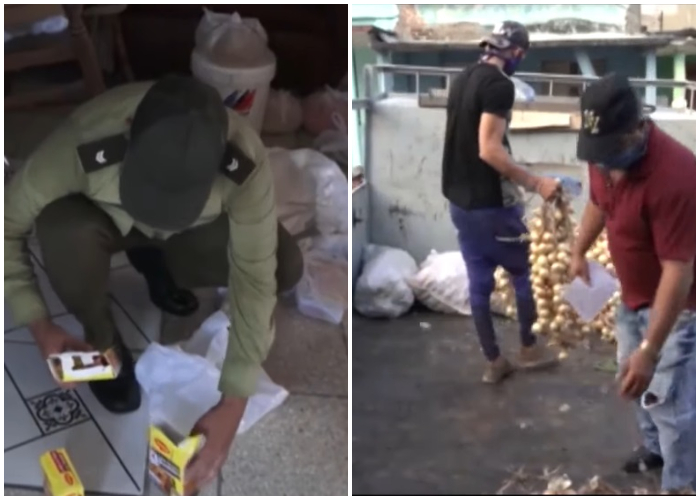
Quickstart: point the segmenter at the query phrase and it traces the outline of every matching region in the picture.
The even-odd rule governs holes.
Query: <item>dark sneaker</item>
[[[527,347],[521,347],[518,359],[518,368],[525,370],[533,370],[550,368],[559,364],[559,359],[557,354],[551,349],[542,344],[538,341],[534,345]]]
[[[642,472],[663,469],[664,462],[661,456],[651,452],[644,447],[638,447],[623,465],[623,471],[629,474],[641,473]]]
[[[197,297],[194,293],[186,289],[180,289],[174,286],[161,286],[161,283],[154,282],[154,280],[147,280],[149,291],[149,295],[153,304],[164,312],[183,317],[189,316],[196,312],[199,306]]]
[[[128,349],[119,349],[120,359],[122,364],[120,372],[117,378],[113,380],[90,382],[88,384],[93,394],[103,407],[112,413],[120,414],[129,413],[137,410],[141,404],[141,396],[140,387],[135,375],[135,367],[133,358]]]
[[[507,359],[502,356],[492,362],[489,362],[485,371],[482,377],[482,382],[490,384],[494,384],[498,383],[514,372],[514,368]]]

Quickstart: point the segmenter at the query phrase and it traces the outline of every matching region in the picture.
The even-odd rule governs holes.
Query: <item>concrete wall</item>
[[[696,23],[697,17],[695,4],[690,5],[672,4],[647,4],[641,6],[642,24],[646,26],[650,31],[673,30],[678,30],[688,28],[696,28]]]
[[[373,113],[369,163],[367,171],[369,186],[371,216],[368,241],[407,249],[416,259],[423,260],[432,248],[442,252],[456,249],[456,237],[447,212],[447,204],[442,195],[440,185],[445,111],[440,109],[420,109],[413,98],[401,97],[387,99],[379,103]],[[511,135],[511,142],[516,160],[520,162],[561,164],[566,166],[553,171],[541,172],[575,177],[584,183],[584,195],[574,203],[579,216],[588,192],[585,168],[575,159],[576,131],[561,132],[520,132]],[[694,151],[696,147],[696,118],[672,113],[655,117],[661,126]],[[532,194],[530,208],[541,202]]]
[[[368,242],[369,214],[369,190],[367,184],[363,184],[352,192],[352,279],[353,289],[359,273],[361,265],[362,250]]]

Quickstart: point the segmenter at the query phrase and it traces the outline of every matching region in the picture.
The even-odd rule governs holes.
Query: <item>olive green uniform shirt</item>
[[[135,221],[123,210],[119,194],[119,177],[121,162],[86,174],[77,152],[77,146],[120,133],[128,134],[129,124],[138,104],[153,82],[126,85],[110,90],[81,106],[42,143],[12,180],[5,193],[5,299],[17,323],[23,325],[49,316],[45,302],[38,288],[30,261],[26,241],[39,214],[50,203],[65,196],[79,193],[85,195],[108,214],[123,235],[136,228],[151,238],[168,239],[173,233],[154,229]],[[274,336],[273,310],[276,304],[277,224],[272,175],[264,147],[258,135],[243,118],[229,110],[229,141],[234,142],[255,163],[255,167],[247,178],[238,185],[223,174],[217,177],[206,205],[194,226],[211,222],[224,211],[228,216],[230,232],[228,251],[229,268],[228,289],[231,323],[228,347],[219,387],[224,395],[247,397],[254,392],[261,365],[267,355]]]

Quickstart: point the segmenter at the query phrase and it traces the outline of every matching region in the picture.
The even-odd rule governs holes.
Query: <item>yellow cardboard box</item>
[[[182,438],[163,427],[151,425],[149,433],[149,472],[151,477],[164,493],[175,496],[189,496],[195,493],[196,485],[185,484],[185,471],[190,461],[199,450],[202,444],[202,436],[193,436]]]
[[[40,463],[44,476],[44,489],[47,496],[85,496],[84,488],[65,449],[61,448],[46,452],[40,458]]]
[[[91,352],[66,352],[50,356],[47,361],[52,374],[57,381],[66,383],[75,382],[83,382],[105,380],[111,380],[118,376],[120,369],[120,364],[115,352],[111,348],[103,353],[97,351]]]

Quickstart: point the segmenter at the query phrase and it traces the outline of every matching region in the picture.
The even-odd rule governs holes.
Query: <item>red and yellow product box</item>
[[[181,438],[161,427],[152,424],[149,433],[149,474],[163,492],[172,496],[190,496],[196,492],[196,485],[185,483],[185,472],[188,465],[203,443],[203,437],[198,435]]]
[[[40,463],[44,476],[44,489],[47,496],[85,496],[84,487],[65,449],[61,448],[46,452],[40,458]]]

